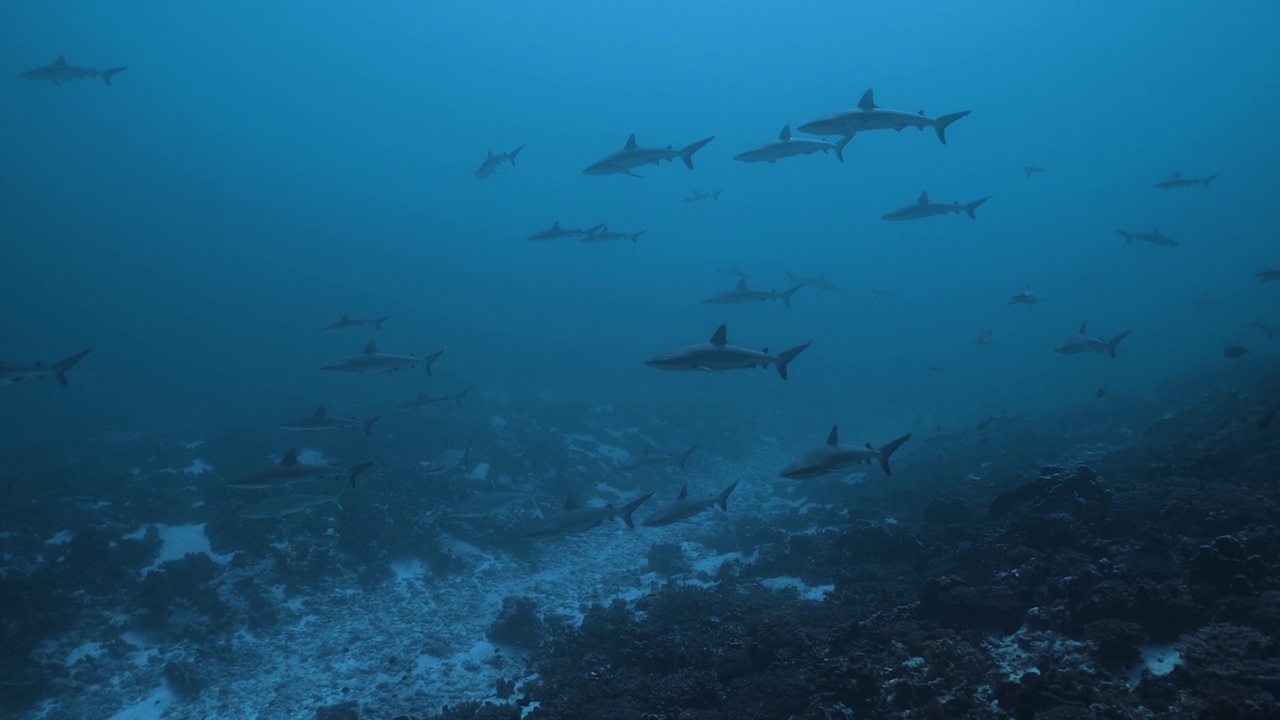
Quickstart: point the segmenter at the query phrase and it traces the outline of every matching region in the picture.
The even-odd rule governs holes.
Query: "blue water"
[[[196,433],[226,427],[265,428],[323,402],[355,410],[403,400],[423,388],[421,377],[332,378],[315,370],[377,338],[382,350],[407,353],[449,347],[428,387],[443,394],[474,384],[477,397],[553,392],[590,404],[643,407],[657,420],[691,416],[751,432],[766,417],[782,438],[821,440],[834,420],[853,438],[885,441],[901,430],[965,426],[998,410],[1032,416],[1094,402],[1093,391],[1145,396],[1186,374],[1226,363],[1221,348],[1235,343],[1270,352],[1251,321],[1277,322],[1277,284],[1259,285],[1252,274],[1277,262],[1277,133],[1280,6],[1270,2],[872,3],[588,2],[179,3],[15,2],[0,5],[0,132],[1,358],[8,362],[50,361],[93,347],[65,390],[49,383],[6,388],[0,430],[10,444],[95,437],[113,430]],[[871,132],[852,139],[843,165],[827,154],[747,166],[730,158],[814,117],[853,106],[868,87],[882,106],[936,115],[971,109],[940,144],[931,131]],[[785,383],[769,371],[672,375],[642,365],[652,355],[706,339],[723,322],[733,343],[776,350],[812,339]],[[582,168],[621,146],[631,132],[645,145],[679,147],[714,134],[690,172],[678,162],[637,170],[643,178],[584,176]],[[720,307],[699,302],[735,282],[717,268],[748,271],[753,288],[784,290],[785,274],[825,275],[842,293],[802,289],[792,302]],[[94,79],[57,86],[14,77],[61,54],[75,66],[129,66],[109,87]],[[556,222],[647,233],[636,244],[528,243],[523,238]],[[993,196],[978,212],[895,224],[879,218],[925,191],[941,202]],[[1050,352],[1084,320],[1096,336],[1134,330],[1116,358]],[[343,314],[392,317],[382,331],[318,332]],[[1180,243],[1176,248],[1128,245],[1113,231],[1157,228]],[[525,146],[516,163],[481,181],[472,175],[486,154]],[[1211,188],[1154,189],[1174,172],[1220,175]],[[1028,284],[1044,301],[1033,309],[1004,303]],[[681,203],[693,190],[724,192],[717,202]],[[993,345],[974,342],[981,325],[993,329]],[[897,297],[874,299],[871,287],[893,287]],[[1034,162],[1047,171],[1027,179],[1021,167]]]

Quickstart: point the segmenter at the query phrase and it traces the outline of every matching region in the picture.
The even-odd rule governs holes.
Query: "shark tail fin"
[[[722,191],[723,190],[718,190],[713,193],[712,194],[712,199],[718,201],[718,198]]]
[[[776,368],[778,373],[782,379],[787,380],[788,376],[787,368],[789,363],[795,359],[798,355],[810,346],[811,341],[805,343],[786,350],[779,354],[776,364]]]
[[[93,348],[89,348],[73,355],[54,364],[53,367],[57,372],[56,376],[59,384],[65,387],[69,384],[66,376],[66,372],[90,353]]]
[[[372,426],[382,419],[383,415],[379,414],[371,418],[365,422],[363,426],[364,433],[367,437],[371,435],[370,431]]]
[[[840,163],[844,163],[844,157],[843,152],[846,145],[852,140],[853,136],[849,135],[842,138],[835,143],[835,154]]]
[[[127,66],[120,66],[122,67],[113,68],[101,71],[99,75],[107,86],[112,86],[111,78],[115,75],[127,69]]]
[[[886,476],[893,475],[889,463],[890,456],[907,441],[911,438],[911,432],[882,446],[879,450],[879,462]]]
[[[1119,343],[1129,336],[1132,330],[1127,330],[1113,337],[1107,341],[1107,350],[1108,354],[1112,359],[1116,358],[1116,349]]]
[[[370,460],[356,464],[350,467],[348,472],[350,483],[352,488],[356,487],[356,481],[359,475],[366,471],[373,466],[374,466],[376,461]]]
[[[686,471],[686,461],[699,446],[695,444],[678,457],[677,461],[679,466],[682,471]]]
[[[1209,188],[1211,181],[1218,177],[1218,174],[1214,174],[1208,176],[1202,181],[1205,187]]]
[[[941,143],[945,145],[947,141],[945,133],[947,127],[956,121],[970,114],[972,112],[968,110],[941,116],[934,120],[933,126],[938,137]]]
[[[508,159],[513,167],[517,166],[515,162],[516,157],[519,153],[525,146],[523,145],[511,151],[508,155]]]
[[[716,499],[716,503],[722,510],[727,512],[727,500],[729,496],[736,488],[740,481],[735,481],[721,492]]]
[[[969,203],[964,206],[965,211],[971,219],[976,219],[975,210],[993,196],[988,196]]]
[[[629,529],[635,527],[632,515],[642,504],[652,497],[653,493],[648,493],[622,507],[617,513],[622,517]]]
[[[633,243],[637,243],[639,237],[647,232],[647,229],[643,229],[637,232],[636,232],[631,235],[631,240]]]
[[[383,322],[389,319],[392,316],[383,316],[383,317],[375,319],[374,322],[375,329],[380,330]]]
[[[1116,230],[1116,232],[1124,237],[1126,241],[1126,245],[1130,244],[1134,238],[1133,234],[1129,233],[1125,231]]]
[[[784,306],[790,308],[790,299],[797,291],[803,287],[803,283],[798,283],[783,293],[781,297]]]
[[[424,359],[424,368],[426,373],[429,377],[432,376],[432,372],[431,368],[433,363],[445,352],[446,348],[442,348],[426,355]]]
[[[461,408],[463,398],[469,393],[472,388],[469,386],[462,391],[457,394],[454,399],[457,405]]]
[[[679,152],[679,156],[687,167],[692,170],[694,168],[692,158],[696,152],[714,139],[714,135],[682,148]]]

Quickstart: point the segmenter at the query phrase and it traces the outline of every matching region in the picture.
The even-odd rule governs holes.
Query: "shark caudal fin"
[[[432,376],[432,372],[431,368],[434,361],[444,354],[447,348],[443,348],[425,355],[423,359],[425,371],[428,376]]]
[[[631,234],[630,238],[633,243],[637,242],[639,237],[647,232],[647,228],[642,230]]]
[[[53,364],[53,368],[57,371],[56,377],[60,385],[65,386],[69,385],[66,376],[66,372],[90,353],[93,348],[89,348],[58,362]]]
[[[911,438],[911,432],[882,446],[879,450],[879,462],[886,476],[893,475],[889,463],[890,456],[907,441]]]
[[[106,85],[110,86],[112,85],[111,78],[115,75],[127,69],[127,66],[118,67],[101,71],[98,74],[102,79]]]
[[[1116,358],[1116,349],[1119,343],[1129,336],[1132,330],[1127,330],[1113,337],[1107,341],[1107,350],[1108,354],[1112,359]]]
[[[852,140],[853,136],[845,136],[835,143],[835,154],[839,162],[844,163],[844,157],[843,152],[846,145]]]
[[[784,306],[790,308],[790,299],[797,291],[803,287],[804,283],[798,283],[780,295]]]
[[[722,190],[718,190],[711,194],[712,200],[718,200],[719,195],[721,194]]]
[[[376,330],[380,330],[383,322],[389,319],[392,316],[384,316],[374,320],[374,325]]]
[[[692,160],[693,154],[716,138],[712,136],[682,148],[679,152],[679,156],[687,167],[692,170],[694,168]]]
[[[717,497],[716,503],[723,511],[727,511],[727,500],[729,496],[741,481],[735,481],[721,492]]]
[[[1207,188],[1209,188],[1211,181],[1217,177],[1218,177],[1218,174],[1210,175],[1203,179],[1202,184]]]
[[[515,161],[518,154],[526,146],[522,145],[508,153],[507,158],[513,167],[517,166],[516,165]]]
[[[645,502],[652,497],[653,493],[648,493],[622,507],[618,512],[626,524],[630,528],[634,528],[635,526],[631,515]]]
[[[1126,245],[1130,244],[1134,239],[1134,235],[1125,231],[1116,230],[1117,233],[1124,237],[1126,241]]]
[[[787,366],[792,361],[802,352],[810,346],[812,341],[796,346],[780,353],[776,362],[776,368],[778,373],[783,380],[788,380],[788,375]]]
[[[469,393],[473,386],[468,386],[462,391],[457,394],[454,398],[455,401],[458,406],[461,407],[463,398]]]
[[[686,462],[693,452],[698,449],[698,445],[695,444],[677,458],[677,463],[682,471],[686,471]]]
[[[356,487],[356,481],[358,476],[373,466],[374,466],[376,461],[370,460],[351,466],[348,471],[350,483],[352,488]]]
[[[988,196],[968,203],[964,207],[965,211],[971,219],[976,219],[975,210],[993,196]]]
[[[371,418],[365,422],[363,426],[364,433],[367,437],[371,435],[371,427],[379,421],[384,415],[379,414]]]
[[[968,110],[941,116],[933,120],[933,126],[938,137],[941,143],[945,145],[947,141],[945,133],[947,127],[956,121],[970,114],[972,112]]]

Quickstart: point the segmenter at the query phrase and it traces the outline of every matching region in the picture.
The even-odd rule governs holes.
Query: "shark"
[[[1028,287],[1027,288],[1011,296],[1007,304],[1011,305],[1015,304],[1032,305],[1036,304],[1040,301],[1038,295]]]
[[[509,162],[514,168],[516,164],[515,161],[517,154],[526,146],[523,145],[511,151],[494,155],[491,149],[488,149],[486,158],[475,172],[475,177],[482,180],[487,178],[493,174],[500,165]]]
[[[1115,231],[1126,239],[1126,245],[1136,241],[1146,242],[1152,245],[1170,247],[1176,246],[1179,244],[1166,236],[1162,235],[1158,229],[1153,227],[1152,232],[1136,232],[1132,233],[1120,230]]]
[[[249,519],[262,519],[277,518],[303,511],[324,504],[331,503],[341,509],[341,497],[346,488],[345,483],[336,487],[329,493],[287,494],[272,497],[250,506],[241,511],[240,516]]]
[[[988,345],[993,343],[992,337],[992,329],[986,328],[980,324],[980,330],[976,340],[977,343],[983,345]]]
[[[298,461],[298,450],[294,448],[287,451],[280,463],[239,477],[228,482],[229,487],[241,489],[264,489],[290,485],[302,482],[317,480],[344,479],[350,483],[351,487],[355,487],[358,476],[373,466],[376,462],[372,460],[362,462],[345,469],[337,466],[325,464],[306,463]]]
[[[833,284],[826,279],[824,274],[819,274],[817,277],[807,278],[796,275],[788,271],[784,271],[793,285],[803,285],[830,292],[840,292],[841,288]]]
[[[833,151],[839,162],[844,163],[843,151],[853,135],[845,136],[835,143],[809,138],[793,138],[789,123],[783,127],[776,141],[769,142],[741,153],[732,160],[748,163],[765,162],[772,164],[781,159],[820,152],[825,153]]]
[[[728,344],[726,324],[721,324],[708,342],[689,346],[649,359],[645,365],[661,370],[676,372],[718,372],[735,369],[763,368],[773,364],[782,380],[788,379],[788,365],[802,352],[810,346],[812,340],[781,352],[776,356],[769,354],[768,349],[757,351]]]
[[[472,388],[468,386],[461,391],[452,395],[433,396],[424,391],[420,391],[417,396],[396,405],[396,410],[420,410],[435,406],[453,403],[460,407],[464,398]]]
[[[1259,282],[1268,282],[1274,280],[1280,280],[1280,265],[1266,267],[1261,271],[1254,273],[1255,276],[1259,278]]]
[[[679,466],[682,471],[686,470],[686,461],[699,445],[694,445],[679,455],[672,454],[654,453],[647,444],[641,454],[632,456],[625,462],[614,467],[615,471],[633,471],[652,466],[675,464]]]
[[[690,196],[683,198],[682,202],[695,202],[711,200],[718,200],[719,195],[723,192],[719,190],[711,192],[701,192],[694,190]]]
[[[106,85],[110,86],[112,77],[127,69],[127,65],[100,71],[95,69],[75,66],[67,63],[63,55],[59,55],[52,64],[38,67],[20,74],[19,78],[50,82],[56,85],[88,78],[101,78]]]
[[[742,278],[733,289],[719,293],[703,300],[703,304],[738,304],[752,302],[781,300],[784,306],[790,308],[790,298],[802,287],[803,283],[797,284],[783,292],[754,290],[748,289],[746,279]]]
[[[0,360],[0,384],[12,385],[28,381],[37,381],[49,379],[55,379],[61,386],[68,387],[67,371],[86,357],[93,349],[89,348],[49,365],[39,362],[29,365],[6,363]]]
[[[932,127],[941,143],[946,144],[946,128],[972,112],[967,110],[931,118],[926,117],[923,110],[916,113],[882,108],[875,103],[873,89],[868,89],[863,95],[855,108],[821,117],[799,126],[800,131],[808,134],[822,136],[842,136],[851,137],[857,133],[875,130],[901,130],[908,127],[915,127],[922,130],[926,127]]]
[[[392,316],[385,316],[378,318],[352,318],[348,313],[344,313],[340,319],[323,327],[321,331],[333,331],[345,329],[353,327],[372,326],[375,330],[380,330],[383,323]]]
[[[1206,189],[1210,187],[1210,182],[1219,175],[1215,174],[1202,178],[1185,177],[1179,172],[1175,172],[1171,178],[1154,184],[1154,187],[1167,190],[1176,188],[1187,187],[1198,185],[1203,185]]]
[[[1044,168],[1041,167],[1033,163],[1033,164],[1026,166],[1022,166],[1027,178],[1030,179],[1033,174],[1040,173],[1044,172]]]
[[[678,157],[691,171],[694,167],[692,157],[697,151],[715,139],[713,135],[677,150],[669,146],[662,148],[648,148],[639,146],[634,132],[628,138],[622,149],[609,154],[584,169],[583,173],[587,175],[600,176],[614,174],[623,174],[635,177],[641,177],[634,172],[635,168],[645,165],[657,165],[663,161],[669,162]]]
[[[781,477],[792,479],[804,479],[842,472],[855,465],[867,463],[878,462],[885,475],[892,475],[889,459],[901,446],[911,438],[910,432],[876,449],[868,443],[864,446],[842,445],[839,441],[838,425],[833,425],[825,444],[807,452],[780,472]]]
[[[710,495],[703,498],[689,498],[687,485],[683,486],[676,500],[655,510],[651,515],[640,523],[645,527],[663,527],[699,514],[713,506],[718,505],[722,511],[727,511],[727,499],[741,481],[735,481],[718,494]]]
[[[315,410],[313,414],[278,424],[279,428],[289,431],[317,431],[362,428],[365,435],[369,437],[371,427],[383,417],[379,414],[363,421],[355,418],[347,418],[328,414],[326,406],[322,405]]]
[[[1008,414],[1007,412],[1002,412],[1001,414],[989,413],[988,417],[981,420],[977,423],[976,428],[979,431],[987,431],[994,430],[1009,425],[1017,423],[1025,422],[1026,419],[1020,416]]]
[[[870,290],[876,299],[887,296],[889,297],[893,297],[897,296],[897,292],[889,288],[871,288]]]
[[[744,272],[737,268],[718,268],[718,274],[725,275],[732,275],[740,278],[749,279],[749,276]]]
[[[423,365],[427,375],[432,376],[431,367],[433,362],[446,352],[446,347],[421,356],[384,353],[379,352],[375,340],[369,340],[361,354],[344,358],[333,364],[320,368],[321,372],[337,374],[372,374],[398,371]]]
[[[635,244],[640,236],[647,232],[647,229],[643,229],[634,233],[620,232],[610,232],[606,224],[592,229],[588,234],[581,238],[581,242],[602,242],[612,240],[629,240]]]
[[[469,449],[475,436],[473,434],[461,448],[450,447],[447,443],[444,450],[429,461],[420,463],[424,468],[425,474],[433,476],[440,476],[466,469],[469,462]]]
[[[612,505],[579,507],[573,495],[568,496],[561,511],[548,516],[527,531],[523,537],[547,537],[579,533],[599,526],[606,520],[622,517],[628,528],[634,528],[632,514],[645,502],[652,497],[653,493],[648,493],[628,503],[621,508],[616,508]]]
[[[556,240],[566,238],[588,235],[604,227],[604,224],[597,225],[586,229],[580,229],[562,228],[557,220],[549,229],[537,232],[525,239],[531,242]]]
[[[910,220],[962,212],[966,212],[971,219],[976,219],[975,210],[993,196],[987,196],[963,205],[958,202],[948,203],[939,203],[931,202],[926,191],[921,193],[916,203],[904,206],[883,216],[882,220],[893,221]]]
[[[1101,337],[1095,337],[1087,335],[1087,323],[1082,322],[1077,333],[1065,339],[1061,344],[1054,348],[1055,352],[1067,355],[1072,355],[1086,352],[1093,353],[1106,353],[1114,360],[1117,345],[1131,334],[1131,330],[1127,330],[1109,339]]]
[[[491,482],[489,491],[474,494],[466,500],[445,511],[445,516],[467,519],[474,519],[492,516],[525,502],[536,502],[536,495],[518,492],[497,490],[495,485]]]

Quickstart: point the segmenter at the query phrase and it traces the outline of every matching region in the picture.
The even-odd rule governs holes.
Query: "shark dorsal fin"
[[[280,463],[283,466],[292,466],[297,464],[298,460],[298,452],[296,448],[290,448],[285,454]]]
[[[1087,330],[1087,324],[1086,322],[1082,322],[1079,329],[1079,334],[1083,335],[1086,334]]]
[[[1161,235],[1160,234],[1158,228],[1157,228],[1153,226],[1152,235],[1157,236]]]
[[[560,226],[557,219],[557,221],[554,221],[551,229],[554,230],[559,230]]]
[[[363,353],[365,355],[371,355],[377,353],[376,341],[371,339],[364,348]]]
[[[779,141],[789,141],[792,136],[791,130],[789,124],[786,124],[782,129],[778,137]]]
[[[740,279],[736,286],[736,288],[739,292],[747,289],[746,279]]]
[[[826,444],[829,446],[835,446],[839,444],[838,435],[838,424],[832,426],[832,428],[829,434]]]
[[[713,345],[718,346],[723,346],[727,344],[727,328],[726,324],[721,324],[714,333],[709,342]]]
[[[344,321],[349,321],[350,317],[349,313],[344,312],[342,319]]]
[[[63,55],[58,55],[53,65],[59,66],[63,66],[67,65],[67,64]]]
[[[493,154],[491,148],[487,149],[487,158],[492,158]]]
[[[1173,177],[1176,181],[1177,180],[1182,178],[1180,171],[1175,171],[1174,175],[1173,173]]]
[[[678,499],[683,500],[687,498],[687,484],[683,485],[679,495]]]
[[[878,106],[874,103],[873,90],[869,88],[864,94],[858,103],[858,108],[865,111],[877,109]]]
[[[570,511],[576,509],[578,506],[575,498],[572,494],[567,497],[563,507],[563,511]]]
[[[624,150],[635,150],[638,146],[635,134],[632,133],[627,140],[624,146]]]
[[[327,409],[325,405],[320,405],[315,411],[313,415],[316,417],[323,417],[327,415]]]
[[[918,199],[918,204],[928,204],[929,202],[927,191],[922,191]]]

